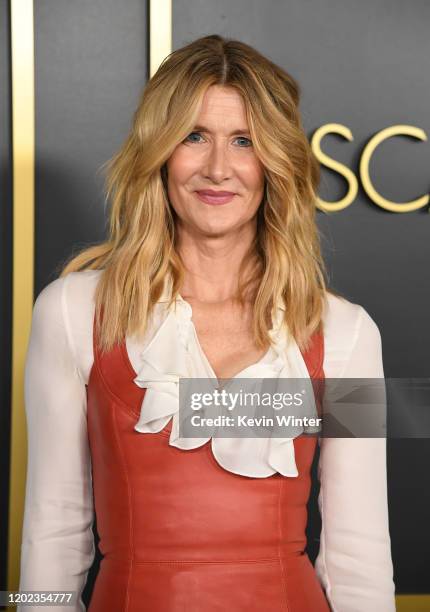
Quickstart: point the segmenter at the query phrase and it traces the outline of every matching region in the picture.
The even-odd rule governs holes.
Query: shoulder
[[[370,331],[379,335],[379,328],[374,320],[363,306],[352,302],[341,296],[327,293],[324,308],[323,321],[326,334],[330,336],[334,334],[344,336],[353,336],[360,332]]]
[[[57,278],[46,285],[37,296],[33,309],[33,317],[39,319],[46,319],[60,323],[62,320],[64,326],[69,327],[75,323],[79,324],[90,312],[94,307],[94,294],[101,271],[97,270],[87,270],[85,271],[73,272],[63,277]]]
[[[65,335],[69,346],[73,354],[78,369],[83,379],[87,380],[93,359],[92,342],[92,331],[95,306],[94,299],[95,290],[102,271],[98,270],[83,270],[85,271],[72,272],[63,277],[57,278],[46,285],[38,295],[33,308],[33,329],[49,326],[50,334],[56,333]]]
[[[327,293],[324,306],[323,319],[324,334],[325,368],[326,376],[335,378],[342,375],[347,364],[357,350],[367,345],[370,351],[380,351],[381,337],[378,326],[372,317],[362,305],[352,302],[343,297]]]
[[[93,296],[101,271],[99,270],[86,270],[84,271],[72,272],[63,277],[59,277],[50,282],[41,290],[36,299],[34,306],[38,310],[42,310],[54,314],[66,306],[69,309],[75,307],[77,303],[83,304],[92,300]]]

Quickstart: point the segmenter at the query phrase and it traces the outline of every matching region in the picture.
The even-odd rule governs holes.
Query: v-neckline
[[[193,334],[195,344],[208,373],[218,384],[221,379],[217,376],[208,358],[201,345],[193,319],[193,307],[188,301],[184,299],[180,293],[178,293],[175,301],[183,304],[183,305],[187,310],[187,318]],[[270,354],[273,354],[276,358],[276,352],[273,346],[271,344],[268,349],[260,359],[242,369],[233,376],[224,379],[231,380],[235,378],[239,378],[243,373],[251,367],[254,367],[260,364],[265,364]]]
[[[264,354],[259,360],[243,368],[238,372],[232,376],[228,377],[223,377],[219,378],[215,372],[206,354],[203,349],[199,340],[196,328],[192,319],[192,309],[191,305],[189,305],[191,309],[190,325],[191,325],[195,343],[202,359],[208,371],[215,380],[219,381],[224,379],[229,380],[237,378],[247,370],[251,367],[257,366],[261,363],[265,363],[268,357],[273,350],[273,346],[269,346],[268,350]]]

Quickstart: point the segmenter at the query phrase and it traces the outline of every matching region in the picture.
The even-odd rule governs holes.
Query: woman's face
[[[235,231],[248,223],[253,219],[262,200],[264,189],[264,168],[256,155],[250,138],[243,100],[239,92],[230,87],[216,85],[210,87],[205,94],[196,126],[183,142],[178,145],[167,162],[169,199],[178,217],[178,223],[194,233],[209,235],[220,235]]]

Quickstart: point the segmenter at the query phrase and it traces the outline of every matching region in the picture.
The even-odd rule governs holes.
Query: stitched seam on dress
[[[103,373],[97,351],[94,327],[94,322],[93,324],[93,368],[94,365],[105,390],[110,396],[124,408],[126,409],[127,415],[139,418],[140,412],[135,411],[133,407],[127,403],[119,396],[115,392],[110,385]],[[120,353],[126,366],[130,373],[132,373],[137,376],[133,369],[126,350],[124,348],[125,346],[123,342],[120,346]],[[159,432],[155,432],[151,435],[161,435],[165,437],[170,437],[170,431],[164,431],[164,429]],[[143,402],[144,393],[141,397]]]
[[[282,525],[281,516],[281,503],[283,484],[283,480],[281,477],[279,481],[278,502],[278,560],[280,565],[281,571],[282,585],[285,597],[286,612],[288,612],[290,609],[288,598],[288,592],[286,581],[286,575],[284,570],[284,566],[282,560],[281,550],[282,534],[282,530],[281,523]]]
[[[99,359],[95,357],[94,360],[93,367],[96,370],[105,391],[114,401],[120,404],[120,408],[125,409],[128,416],[139,417],[139,415],[131,406],[126,403],[117,395],[115,393],[109,385],[104,375],[100,366]],[[164,437],[170,437],[171,432],[164,429],[158,432],[154,432],[150,435],[160,435]]]
[[[127,486],[127,490],[129,507],[129,532],[130,542],[129,549],[132,555],[132,559],[129,559],[130,563],[129,573],[127,583],[127,587],[125,599],[125,608],[124,612],[127,612],[129,605],[129,601],[130,585],[133,568],[133,549],[132,545],[133,539],[131,495],[130,484],[126,468],[126,464],[123,449],[120,443],[117,427],[116,413],[113,409],[111,416],[115,439],[122,461],[122,469]],[[93,366],[98,374],[105,391],[115,400],[124,406],[124,402],[113,393],[108,385],[102,372],[94,330],[93,327]]]
[[[235,559],[229,560],[230,559],[222,560],[207,560],[209,561],[201,560],[147,560],[141,561],[133,560],[134,565],[153,564],[197,564],[195,565],[204,564],[234,564],[261,563],[279,563],[279,557],[270,558],[241,559],[237,560]],[[108,557],[109,561],[114,562],[118,561],[119,563],[124,560],[118,559],[113,559]],[[131,559],[125,559],[125,561],[131,561]]]
[[[111,398],[120,403],[122,407],[126,408],[129,415],[135,416],[139,416],[133,408],[128,404],[119,396],[114,392],[103,373],[98,357],[94,356],[94,364],[97,370],[99,376],[106,392],[111,396]]]
[[[99,360],[94,359],[94,361],[97,361],[96,368],[99,376],[106,392],[116,401],[120,403],[121,407],[126,409],[127,415],[139,418],[141,412],[137,412],[132,406],[127,403],[113,391],[102,371],[100,365]],[[170,437],[172,431],[167,431],[163,428],[160,432],[153,432],[152,435],[160,435],[166,437]],[[130,371],[131,365],[125,353],[121,352],[126,365]],[[145,394],[142,394],[142,402],[144,397]],[[145,392],[146,394],[146,388],[144,388]]]
[[[123,449],[121,445],[118,433],[116,414],[113,410],[112,420],[113,420],[114,433],[117,445],[122,461],[122,468],[127,486],[127,493],[129,509],[129,548],[131,553],[129,573],[128,575],[127,586],[125,601],[125,608],[123,612],[127,612],[129,608],[130,596],[130,583],[133,570],[134,552],[133,544],[134,540],[133,528],[132,501],[131,489],[127,471],[125,458]]]

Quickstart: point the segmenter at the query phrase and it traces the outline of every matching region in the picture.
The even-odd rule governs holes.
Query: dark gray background
[[[173,0],[173,50],[203,34],[215,33],[238,38],[256,47],[292,74],[301,83],[303,123],[309,138],[320,125],[336,122],[351,128],[355,140],[350,143],[332,135],[323,139],[323,151],[350,167],[358,175],[359,157],[368,138],[392,124],[412,124],[429,132],[428,102],[430,90],[428,27],[430,4],[418,0],[407,5],[399,1],[305,0],[234,0]],[[97,169],[116,151],[129,130],[131,118],[147,76],[147,8],[144,0],[35,0],[36,101],[36,225],[35,296],[57,275],[61,264],[73,251],[103,238],[105,229],[103,178]],[[355,203],[343,211],[329,215],[317,214],[332,286],[354,302],[362,304],[377,323],[382,334],[386,377],[429,376],[430,331],[428,321],[430,294],[425,265],[430,253],[429,229],[430,217],[426,209],[403,215],[384,211],[368,200],[361,187]],[[430,542],[427,524],[430,502],[426,475],[430,457],[429,442],[421,440],[388,440],[390,526],[397,593],[430,592],[427,558]],[[374,154],[371,175],[377,189],[395,201],[411,200],[428,191],[429,144],[399,136],[383,144]],[[309,555],[314,560],[318,548],[319,518],[316,506],[316,460],[313,467],[314,482],[309,509]],[[339,200],[347,188],[344,178],[324,169],[320,195],[325,200]],[[97,557],[87,586],[86,597],[90,594],[98,562]],[[0,79],[7,85],[7,64],[3,65]],[[7,150],[7,140],[3,133],[2,150]]]

